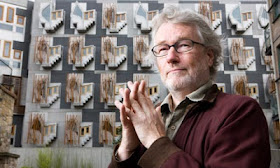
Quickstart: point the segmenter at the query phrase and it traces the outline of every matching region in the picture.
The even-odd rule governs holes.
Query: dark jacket
[[[250,97],[226,94],[219,91],[215,85],[207,92],[205,97],[202,101],[188,105],[187,110],[187,114],[172,142],[168,137],[163,137],[155,141],[147,151],[141,144],[131,157],[125,161],[118,163],[113,155],[112,161],[109,167],[124,167],[131,168],[135,167],[152,168],[204,168],[269,168],[271,158],[270,153],[269,137],[267,123],[262,110],[258,103]]]

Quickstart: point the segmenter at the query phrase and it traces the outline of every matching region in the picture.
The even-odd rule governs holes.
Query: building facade
[[[274,68],[275,80],[276,87],[275,88],[275,93],[278,104],[278,108],[279,110],[280,108],[280,61],[280,18],[279,20],[280,14],[280,1],[278,0],[268,0],[268,10],[270,21],[269,20],[270,36],[270,48],[272,56],[273,56],[275,70]],[[276,131],[277,129],[279,134],[280,130],[280,124],[279,119],[280,111],[278,110],[278,113],[273,113],[275,114],[273,118],[274,122],[274,127]]]
[[[22,131],[23,119],[25,108],[26,87],[27,83],[28,73],[28,63],[29,49],[31,37],[30,31],[31,27],[33,6],[33,2],[26,0],[13,1],[1,0],[0,3],[0,30],[1,34],[0,39],[0,83],[15,94],[16,96],[14,111],[13,132],[11,140],[11,144],[15,146],[21,146],[21,139]]]
[[[31,36],[28,65],[28,74],[26,104],[21,143],[24,147],[43,146],[64,146],[97,147],[111,145],[118,140],[119,114],[113,102],[121,99],[118,90],[126,86],[127,81],[145,80],[148,84],[147,91],[155,104],[159,102],[167,95],[167,91],[161,83],[155,67],[147,56],[150,44],[151,20],[169,2],[161,1],[142,2],[134,1],[112,1],[104,3],[100,1],[69,1],[59,0],[53,1],[43,0],[34,2],[34,6],[31,30]],[[216,82],[222,91],[229,93],[251,96],[259,102],[268,118],[268,123],[272,122],[272,113],[271,104],[277,105],[271,98],[273,87],[273,80],[272,75],[274,68],[271,57],[265,53],[265,28],[268,24],[267,5],[265,1],[244,1],[228,3],[228,1],[221,0],[212,2],[194,2],[182,1],[174,4],[184,8],[190,8],[200,13],[206,17],[214,30],[220,35],[225,37],[224,61],[219,70]],[[273,146],[277,146],[278,141],[274,136],[270,138]]]

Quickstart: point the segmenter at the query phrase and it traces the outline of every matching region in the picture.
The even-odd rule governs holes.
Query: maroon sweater
[[[187,114],[172,142],[168,137],[163,137],[155,141],[148,150],[142,145],[138,147],[132,156],[126,160],[119,163],[113,155],[109,168],[118,167],[131,168],[135,167],[152,168],[231,168],[269,168],[271,158],[269,140],[268,129],[265,117],[261,108],[257,102],[250,97],[226,94],[219,91],[215,84],[207,93],[205,97],[202,101],[188,105],[187,109]]]

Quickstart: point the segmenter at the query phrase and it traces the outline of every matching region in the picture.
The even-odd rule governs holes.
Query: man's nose
[[[176,50],[174,46],[171,46],[169,50],[168,49],[168,54],[166,55],[166,59],[168,63],[175,63],[179,62],[179,58],[180,60],[179,55],[179,54]]]

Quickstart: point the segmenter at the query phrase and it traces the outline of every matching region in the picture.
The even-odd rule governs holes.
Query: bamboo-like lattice
[[[149,47],[148,43],[147,45],[146,43],[148,36],[136,36],[135,38],[135,42],[136,44],[134,46],[134,57],[136,61],[136,62],[141,64],[143,62],[143,58],[148,54]]]
[[[49,80],[48,75],[40,75],[36,74],[38,75],[34,75],[33,80],[33,91],[32,102],[35,103],[47,103],[47,99],[48,95],[47,88],[48,88]]]
[[[101,102],[112,103],[114,103],[115,99],[115,92],[114,92],[116,84],[116,74],[114,73],[108,73],[104,74],[101,74],[101,84],[102,82],[101,89]]]
[[[273,139],[276,144],[280,144],[280,125],[279,121],[273,121],[273,126],[274,134],[274,138]]]
[[[71,114],[66,114],[65,123],[65,127],[64,144],[67,145],[79,145],[80,141],[79,134],[80,136],[79,130],[80,132],[80,127],[81,119],[79,115]]]
[[[245,65],[246,63],[246,57],[243,52],[244,42],[244,40],[242,39],[234,39],[232,40],[231,49],[231,59],[233,63],[233,64],[238,65]]]
[[[99,136],[99,143],[108,145],[112,145],[114,136],[114,133],[115,113],[101,113],[100,115],[100,119]]]
[[[209,2],[201,1],[199,7],[199,13],[202,15],[206,18],[207,18],[207,21],[210,26],[212,23],[212,2]]]
[[[82,53],[82,49],[84,46],[84,37],[82,36],[78,36],[80,37],[70,37],[69,40],[68,58],[68,63],[71,64],[80,64],[82,61],[82,56],[81,51]]]
[[[66,101],[68,102],[77,103],[81,101],[81,90],[82,78],[82,74],[72,73],[71,73],[67,75],[67,79],[66,94]]]
[[[136,81],[141,82],[141,80],[144,80],[146,83],[146,88],[145,89],[148,94],[149,88],[149,75],[145,74],[134,74],[133,77],[133,81],[136,82]]]
[[[112,28],[116,28],[116,4],[112,3],[105,3],[107,4],[102,4],[104,5],[103,12],[103,26],[101,27],[105,28],[109,28],[108,29]]]
[[[275,80],[273,74],[271,74],[268,76],[267,83],[267,87],[269,94],[272,94],[276,92],[276,85]]]
[[[44,114],[38,113],[39,114],[33,113],[32,113],[29,118],[28,134],[27,139],[27,143],[30,144],[43,144],[44,140],[44,132],[45,118]]]
[[[49,49],[50,45],[49,42],[50,44],[50,39],[48,37],[44,36],[41,36],[36,38],[35,49],[34,61],[37,62],[37,60],[40,64],[44,63],[48,63],[49,61],[49,55],[50,57]]]
[[[249,96],[248,86],[247,77],[245,76],[236,76],[234,79],[234,90],[235,94],[241,95],[245,95]]]

